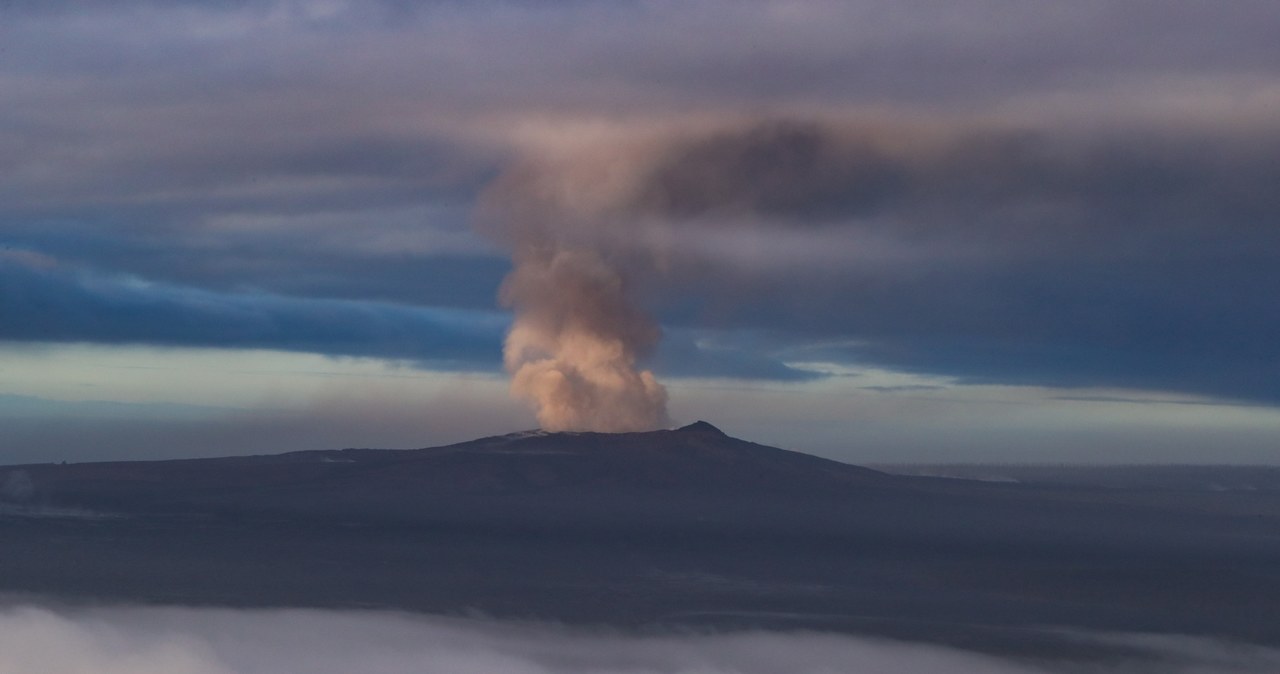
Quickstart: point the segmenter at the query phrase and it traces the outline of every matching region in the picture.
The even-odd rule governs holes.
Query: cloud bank
[[[31,606],[10,606],[0,611],[0,673],[11,674],[39,671],[51,674],[291,674],[361,673],[524,674],[746,674],[859,672],[1029,674],[1046,672],[1248,674],[1274,670],[1280,655],[1269,649],[1237,647],[1200,640],[1171,641],[1158,638],[1125,638],[1126,643],[1145,647],[1168,659],[1131,663],[1074,665],[1026,664],[932,646],[825,634],[745,632],[719,635],[637,636],[542,626],[351,611],[148,608],[50,609]]]
[[[302,298],[255,292],[222,292],[147,281],[134,277],[99,273],[68,267],[44,256],[0,253],[0,314],[9,318],[0,323],[0,340],[61,343],[83,342],[236,348],[277,348],[352,356],[370,356],[436,363],[436,367],[481,367],[491,359],[507,320],[497,313],[333,299]]]
[[[4,9],[0,157],[0,247],[53,259],[74,275],[3,269],[3,339],[282,348],[497,368],[499,336],[473,333],[435,310],[490,311],[512,260],[520,270],[504,295],[524,320],[506,360],[528,386],[561,400],[575,396],[564,345],[587,334],[617,396],[639,400],[634,426],[661,423],[663,396],[645,369],[665,375],[800,378],[787,361],[871,365],[977,382],[1154,390],[1276,403],[1280,333],[1269,290],[1278,286],[1277,183],[1280,15],[1268,0],[1241,0],[1219,7],[1192,0],[1081,1],[1048,13],[1011,0],[599,2],[247,2],[12,3]],[[547,277],[621,289],[623,331],[576,331],[544,303]],[[678,344],[680,357],[649,358],[659,327],[668,332],[716,329],[744,358]],[[569,259],[528,244],[531,233],[573,251]],[[518,240],[493,214],[527,223]]]

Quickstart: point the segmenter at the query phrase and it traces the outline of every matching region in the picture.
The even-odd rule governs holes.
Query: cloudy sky
[[[661,328],[660,341],[640,340],[642,363],[666,385],[672,423],[705,418],[738,436],[853,461],[1275,461],[1280,439],[1280,88],[1280,6],[1272,0],[1031,3],[1002,0],[580,2],[255,0],[77,2],[11,0],[0,10],[0,462],[244,453],[347,446],[422,447],[535,426],[534,411],[508,395],[501,344],[513,318],[498,291],[528,242],[589,250],[616,270],[635,312]]]

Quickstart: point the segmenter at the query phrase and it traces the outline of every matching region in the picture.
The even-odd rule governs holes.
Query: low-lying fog
[[[1034,672],[1092,672],[1262,673],[1280,671],[1280,651],[1192,639],[1135,636],[1097,637],[1159,654],[1156,659],[1103,663],[1053,663],[1008,660],[933,646],[828,634],[752,632],[721,634],[641,635],[546,625],[421,616],[389,612],[346,610],[244,610],[193,608],[123,607],[67,608],[12,601],[0,606],[0,674],[282,674],[299,673],[584,674],[830,674],[851,672],[1027,674]]]

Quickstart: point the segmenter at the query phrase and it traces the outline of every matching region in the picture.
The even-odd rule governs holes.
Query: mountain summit
[[[677,432],[710,434],[719,437],[728,437],[725,433],[715,426],[703,420],[699,420],[691,424],[676,429]]]

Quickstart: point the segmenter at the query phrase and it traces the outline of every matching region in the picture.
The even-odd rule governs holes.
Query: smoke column
[[[667,392],[650,371],[639,368],[639,361],[656,346],[662,334],[655,320],[638,305],[636,285],[654,271],[644,255],[612,238],[618,224],[602,212],[584,205],[583,198],[608,198],[607,180],[577,157],[566,174],[565,166],[543,161],[530,162],[505,173],[489,190],[482,228],[511,249],[514,266],[500,290],[500,302],[514,311],[514,321],[504,345],[504,364],[511,376],[511,392],[533,405],[541,428],[551,431],[631,432],[668,427]]]
[[[682,291],[700,284],[736,237],[756,225],[783,232],[808,216],[865,209],[893,184],[893,173],[862,134],[850,141],[845,135],[814,123],[785,120],[684,129],[631,130],[537,147],[503,173],[487,191],[481,227],[511,250],[514,266],[501,291],[501,302],[515,311],[515,320],[506,340],[504,356],[514,394],[533,403],[543,429],[619,432],[654,429],[668,425],[665,391],[652,374],[636,365],[660,340],[659,327],[637,302],[638,285],[650,288],[675,279]]]
[[[504,364],[512,376],[512,394],[532,402],[544,430],[644,431],[669,425],[665,389],[637,363],[655,347],[661,336],[658,325],[637,303],[638,286],[652,286],[661,278],[681,277],[685,289],[702,277],[711,260],[680,244],[691,230],[716,231],[729,236],[749,223],[752,211],[778,209],[831,190],[846,200],[851,177],[831,135],[814,124],[786,122],[694,129],[627,129],[559,147],[556,142],[540,145],[506,170],[487,190],[479,226],[511,250],[514,268],[503,284],[500,300],[516,314],[504,348]]]

